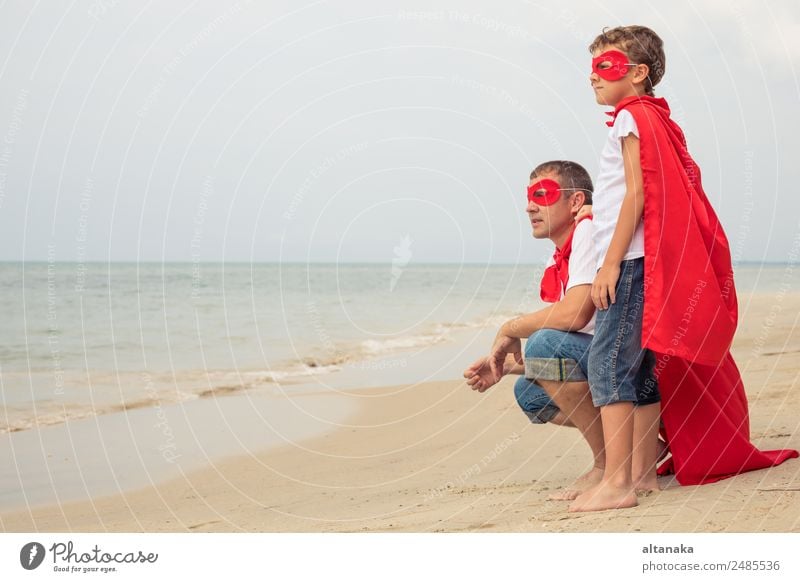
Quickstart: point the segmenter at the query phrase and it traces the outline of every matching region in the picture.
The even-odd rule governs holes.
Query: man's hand
[[[616,287],[620,274],[620,267],[618,264],[610,266],[605,265],[598,271],[592,286],[591,296],[593,302],[597,309],[604,310],[608,309],[609,305],[614,304],[616,299]]]
[[[521,339],[498,334],[488,357],[488,361],[496,382],[502,378],[504,371],[504,366],[507,354],[513,354],[515,363],[523,364]]]
[[[467,383],[472,389],[482,393],[497,383],[488,361],[488,357],[482,357],[477,360],[464,371],[463,376],[467,379]],[[504,367],[504,374],[508,372]]]

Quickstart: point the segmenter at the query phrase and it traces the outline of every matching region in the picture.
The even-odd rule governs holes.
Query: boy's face
[[[593,67],[590,76],[590,82],[595,94],[598,104],[614,107],[625,98],[644,94],[644,82],[647,73],[642,74],[642,68],[647,68],[642,65],[631,64],[624,52],[612,45],[599,48],[592,53],[593,61]]]
[[[559,191],[558,196],[552,204],[546,204],[551,201],[542,188],[532,196],[530,191],[526,210],[531,224],[533,237],[537,239],[556,238],[570,230],[574,223],[575,213],[578,208],[572,208],[576,205],[575,198],[577,192],[567,191]],[[555,181],[560,189],[560,176],[553,172],[545,172],[530,179],[529,188],[543,181],[550,180]]]

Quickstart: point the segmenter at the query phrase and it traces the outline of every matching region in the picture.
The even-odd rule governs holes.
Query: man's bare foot
[[[574,500],[584,491],[598,484],[602,479],[604,471],[602,468],[595,467],[577,479],[568,487],[550,495],[547,500],[561,501]]]
[[[636,494],[632,487],[618,487],[607,481],[602,481],[578,496],[569,508],[569,512],[579,512],[598,511],[612,509],[632,508],[638,505]]]

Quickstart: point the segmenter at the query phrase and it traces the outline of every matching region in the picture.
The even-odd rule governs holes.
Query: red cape
[[[793,450],[760,451],[750,443],[748,405],[741,377],[729,350],[737,325],[738,308],[728,241],[719,221],[702,188],[699,168],[688,153],[683,132],[669,116],[670,111],[665,99],[643,96],[622,100],[615,109],[614,115],[624,108],[633,115],[638,129],[645,201],[644,214],[645,257],[645,299],[643,317],[643,345],[658,355],[656,368],[662,400],[662,422],[672,456],[659,470],[660,475],[674,471],[679,484],[689,485],[713,482],[742,472],[774,466],[799,454]]]

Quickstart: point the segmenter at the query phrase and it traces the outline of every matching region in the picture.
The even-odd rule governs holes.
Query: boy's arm
[[[637,227],[642,217],[644,204],[644,195],[640,157],[639,139],[632,133],[622,139],[622,154],[623,158],[626,184],[626,194],[622,203],[617,223],[606,255],[602,266],[598,272],[593,285],[591,293],[593,303],[599,309],[607,309],[609,305],[616,302],[615,290],[620,271],[620,265],[630,245]]]

